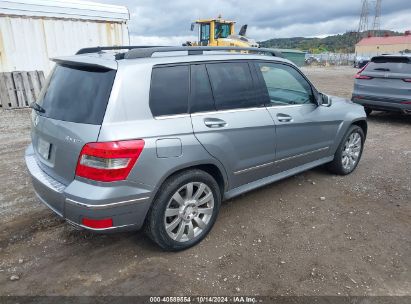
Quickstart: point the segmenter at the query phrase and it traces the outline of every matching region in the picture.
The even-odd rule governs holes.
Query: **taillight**
[[[401,104],[410,104],[411,106],[411,101],[405,101],[401,102]]]
[[[97,181],[107,182],[125,180],[139,157],[144,147],[144,140],[126,140],[128,141],[123,141],[87,143],[82,149],[77,163],[76,174],[78,176]]]
[[[355,79],[363,79],[367,80],[372,79],[374,78],[369,76],[357,74],[355,75]]]
[[[411,78],[407,78],[402,80],[405,82],[411,82]]]
[[[365,69],[368,65],[370,63],[368,63],[362,67],[357,73],[355,76],[356,79],[372,79],[373,77],[362,75],[361,74]]]

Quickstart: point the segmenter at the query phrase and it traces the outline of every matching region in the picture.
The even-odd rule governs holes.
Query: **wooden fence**
[[[44,84],[45,80],[44,73],[41,71],[32,71],[28,72],[6,72],[0,73],[0,108],[6,109],[11,108],[20,108],[29,106],[39,95],[40,91]]]

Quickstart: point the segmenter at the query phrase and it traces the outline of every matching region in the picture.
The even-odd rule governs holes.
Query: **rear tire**
[[[194,169],[175,174],[167,179],[160,188],[148,215],[145,227],[146,232],[150,238],[162,248],[168,251],[177,251],[189,248],[197,244],[206,237],[214,224],[220,208],[221,202],[221,192],[217,183],[213,177],[207,173],[201,170]]]
[[[345,175],[349,174],[353,172],[357,166],[361,158],[365,139],[364,131],[360,127],[356,125],[352,125],[348,130],[338,147],[336,152],[334,156],[334,160],[328,164],[328,169],[333,173],[341,175]]]
[[[369,116],[372,112],[373,110],[369,108],[365,107],[364,109],[367,116]]]

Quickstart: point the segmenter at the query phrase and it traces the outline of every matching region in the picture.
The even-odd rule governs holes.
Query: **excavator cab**
[[[183,45],[194,46],[226,46],[249,47],[258,47],[258,43],[254,40],[246,37],[247,25],[243,25],[240,30],[238,34],[235,34],[235,30],[234,26],[236,21],[223,20],[221,16],[218,16],[218,18],[210,19],[203,19],[197,20],[191,24],[191,32],[198,26],[198,42],[188,42]]]
[[[234,34],[234,26],[235,22],[233,21],[223,20],[220,15],[217,19],[201,19],[196,21],[191,25],[191,30],[195,30],[194,29],[197,24],[199,28],[199,37],[197,45],[204,46],[214,46],[223,45],[219,41],[219,39],[225,39],[229,36]]]

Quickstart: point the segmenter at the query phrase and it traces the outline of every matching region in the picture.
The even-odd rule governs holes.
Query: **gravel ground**
[[[212,295],[411,295],[411,116],[375,112],[369,119],[369,131],[362,160],[354,173],[345,177],[331,175],[321,167],[284,180],[223,203],[217,223],[207,238],[196,247],[179,253],[164,253],[140,232],[100,235],[74,229],[38,202],[32,189],[23,160],[24,149],[29,142],[29,110],[2,111],[0,113],[0,181],[2,185],[0,199],[0,295],[181,295],[185,294]],[[355,70],[351,68],[305,68],[305,72],[321,91],[350,98]]]

